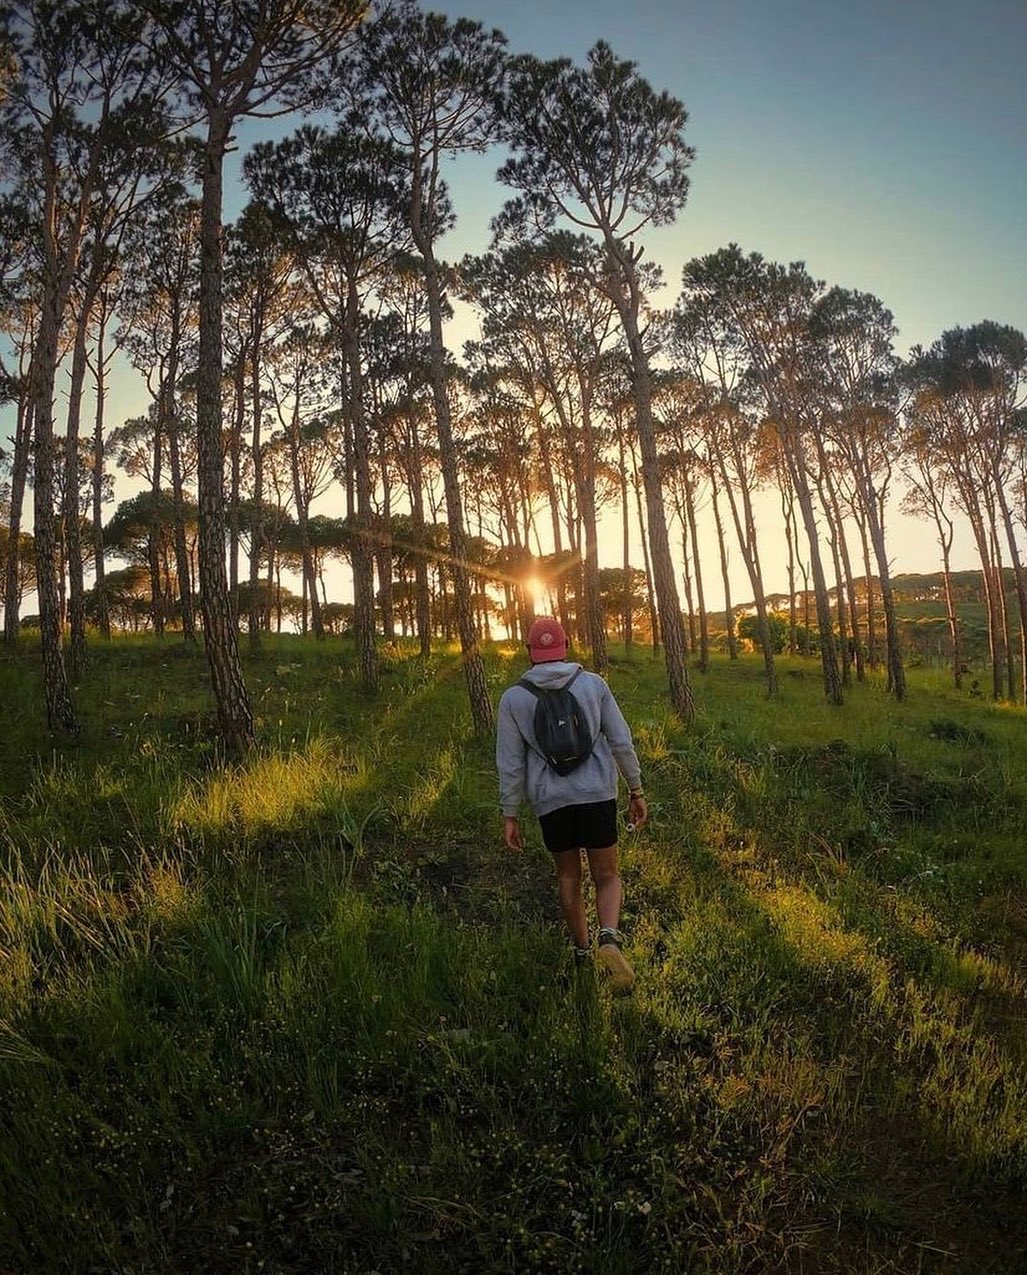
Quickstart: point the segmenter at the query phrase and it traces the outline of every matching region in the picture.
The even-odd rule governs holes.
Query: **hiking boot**
[[[600,937],[597,959],[599,964],[604,968],[609,976],[612,989],[617,992],[626,993],[631,990],[635,979],[633,968],[621,950],[620,938],[615,931],[604,930]]]
[[[556,975],[556,985],[562,989],[567,990],[574,988],[580,988],[589,982],[587,975],[592,968],[591,950],[587,948],[581,949],[572,946],[572,960],[570,969],[564,964]]]

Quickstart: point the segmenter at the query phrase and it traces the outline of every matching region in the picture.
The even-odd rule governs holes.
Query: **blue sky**
[[[608,0],[461,1],[433,5],[447,14],[473,16],[506,32],[512,50],[580,59],[599,37],[633,60],[651,83],[682,98],[690,114],[686,137],[696,149],[689,202],[676,224],[647,235],[649,256],[663,265],[670,293],[677,292],[683,262],[733,240],[778,260],[802,259],[820,279],[874,292],[892,309],[900,329],[900,349],[931,341],[947,327],[987,318],[1027,327],[1027,6],[1017,0],[982,0],[972,5],[943,0],[636,0],[628,4]],[[492,156],[464,163],[453,183],[461,222],[447,248],[484,246],[487,219],[503,199]]]

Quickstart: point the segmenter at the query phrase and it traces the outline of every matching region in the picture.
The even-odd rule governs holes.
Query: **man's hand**
[[[634,796],[629,799],[628,821],[635,831],[646,823],[648,818],[648,807],[644,796]]]
[[[506,846],[512,851],[519,852],[523,850],[523,843],[518,818],[506,816],[504,820],[504,838]]]

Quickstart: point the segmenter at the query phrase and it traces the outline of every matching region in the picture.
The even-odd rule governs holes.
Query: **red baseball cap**
[[[528,647],[533,663],[565,660],[567,652],[567,635],[560,623],[550,616],[536,619],[528,633]]]

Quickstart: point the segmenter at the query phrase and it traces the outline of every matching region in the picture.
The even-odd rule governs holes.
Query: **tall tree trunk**
[[[48,260],[45,268],[39,332],[32,363],[32,392],[35,445],[34,497],[34,533],[45,703],[48,723],[51,729],[71,734],[77,733],[78,725],[71,699],[62,643],[60,588],[57,565],[56,517],[53,480],[56,452],[53,428],[53,402],[58,356],[58,331],[64,308],[55,263]],[[53,225],[53,204],[48,190],[49,224]]]
[[[851,560],[844,525],[844,521],[836,484],[827,461],[826,450],[822,448],[825,464],[825,483],[837,539],[837,545],[841,563],[842,577],[838,587],[845,587],[848,603],[848,615],[853,646],[852,652],[855,662],[857,682],[865,682],[865,665],[864,648],[860,638],[857,599]]]
[[[695,609],[692,584],[691,559],[689,547],[689,528],[683,502],[676,495],[675,499],[681,530],[682,581],[687,618],[685,631],[686,645],[686,654],[693,654],[698,646]]]
[[[246,383],[246,362],[245,347],[239,351],[237,364],[233,370],[234,394],[233,427],[229,444],[230,462],[229,548],[228,577],[229,599],[233,617],[233,624],[238,628],[239,592],[239,565],[241,534],[241,463],[243,428],[245,419]]]
[[[183,469],[182,465],[177,391],[180,333],[177,313],[171,328],[168,375],[166,386],[167,404],[166,424],[172,492],[174,526],[173,531],[177,581],[181,615],[183,640],[187,643],[195,643],[196,637],[191,566],[186,534]]]
[[[718,542],[720,564],[725,603],[725,626],[729,657],[732,661],[738,658],[737,641],[730,585],[728,555],[722,519],[719,508],[717,483],[713,463],[709,467],[712,503]]]
[[[426,660],[431,654],[431,612],[427,533],[424,502],[424,481],[420,434],[411,395],[407,404],[408,454],[408,476],[412,520],[414,536],[415,626],[419,644],[419,656]]]
[[[961,502],[970,522],[981,562],[983,586],[988,619],[989,652],[992,676],[992,698],[999,701],[1003,694],[1003,654],[1000,609],[1001,601],[996,595],[993,567],[987,534],[975,487],[965,480],[960,485]]]
[[[158,399],[158,409],[154,422],[153,455],[151,470],[151,509],[147,543],[147,556],[150,580],[151,602],[150,608],[151,620],[155,634],[159,637],[163,637],[165,626],[164,592],[160,564],[161,523],[160,518],[163,442],[162,437],[166,419],[166,397],[167,387],[165,379],[161,384]]]
[[[953,530],[952,524],[949,519],[949,536],[945,536],[940,520],[936,517],[943,560],[943,578],[947,617],[952,647],[954,686],[957,690],[962,690],[963,665],[961,635],[952,586],[950,558]]]
[[[576,488],[585,546],[581,564],[582,600],[579,617],[579,626],[589,647],[592,666],[597,673],[604,674],[608,666],[605,626],[603,618],[599,584],[598,539],[594,474],[587,455],[572,452],[572,469]],[[590,430],[585,428],[586,439],[590,436]]]
[[[698,543],[694,496],[694,488],[691,481],[686,480],[685,495],[685,502],[693,553],[696,589],[699,611],[699,670],[704,671],[708,669],[709,649],[709,634],[708,619],[705,602],[704,585]]]
[[[105,93],[93,139],[82,154],[82,179],[72,212],[58,234],[58,168],[55,139],[61,109],[54,109],[43,129],[41,144],[44,197],[40,233],[43,263],[39,329],[32,361],[31,389],[36,447],[35,491],[37,574],[45,694],[50,727],[77,732],[64,663],[61,636],[64,572],[55,573],[57,536],[63,546],[62,522],[55,519],[53,484],[57,455],[53,432],[53,399],[57,368],[59,334],[80,260],[83,236],[104,152],[105,125],[109,118],[111,96]],[[96,287],[95,268],[90,275],[84,312],[89,313]],[[70,497],[74,504],[78,532],[77,450],[73,468],[74,489]],[[80,627],[83,635],[80,654],[84,658],[84,611]],[[76,569],[81,573],[81,553],[78,547]],[[79,401],[85,365],[80,373]]]
[[[809,639],[811,632],[809,573],[807,566],[800,557],[798,564],[803,578],[804,585],[803,594],[803,625],[807,638],[807,654],[813,653]]]
[[[819,537],[812,497],[807,478],[804,453],[795,425],[788,433],[785,449],[808,540],[820,636],[822,668],[825,696],[830,704],[839,705],[843,702],[834,632],[826,582],[820,550]]]
[[[254,313],[252,321],[252,343],[250,353],[250,390],[252,421],[251,450],[253,469],[253,485],[250,527],[248,622],[249,645],[251,649],[258,649],[260,645],[261,613],[263,609],[259,599],[259,579],[260,561],[266,538],[264,517],[262,415],[260,376],[262,347],[261,316]]]
[[[1003,679],[1003,660],[1000,617],[995,594],[993,573],[989,562],[987,566],[982,565],[982,581],[985,601],[988,617],[988,630],[990,663],[992,678],[992,697],[995,701],[1002,699]]]
[[[300,544],[303,597],[302,624],[303,632],[307,631],[308,602],[312,627],[317,641],[324,641],[324,628],[316,582],[315,566],[311,549],[309,529],[309,500],[302,477],[300,462],[299,401],[299,387],[298,382],[287,432],[289,448],[290,468]]]
[[[568,498],[567,534],[571,553],[571,565],[568,572],[573,599],[573,626],[567,631],[573,642],[579,644],[584,644],[587,640],[584,595],[584,557],[581,541],[582,528],[576,500]]]
[[[586,621],[593,671],[605,676],[608,668],[607,640],[600,593],[595,460],[596,450],[591,415],[591,388],[585,388],[586,376],[579,365],[578,380],[583,387],[581,401],[583,448],[579,459],[582,483],[579,501],[585,531],[585,556],[583,564],[583,582],[585,587]]]
[[[611,265],[623,277],[624,289],[614,286],[612,298],[619,312],[631,359],[632,382],[636,411],[636,430],[639,439],[654,583],[672,707],[686,722],[694,719],[694,706],[685,663],[685,637],[666,523],[660,469],[652,411],[652,386],[648,357],[643,345],[638,320],[641,296],[637,267],[639,253],[608,236],[606,245]]]
[[[789,595],[789,628],[788,655],[794,657],[797,650],[797,612],[795,590],[795,540],[794,495],[785,467],[780,466],[778,475],[780,484],[781,504],[784,521],[787,547],[787,572]]]
[[[636,507],[646,586],[648,611],[650,616],[651,636],[651,645],[654,656],[660,646],[660,623],[649,552],[649,548],[643,512],[640,475],[633,446],[631,452],[633,468],[633,484],[636,500]]]
[[[449,532],[450,567],[465,676],[474,728],[479,735],[490,734],[494,727],[494,719],[475,629],[466,562],[466,543],[458,461],[454,445],[445,370],[445,351],[442,328],[442,288],[431,242],[416,226],[414,232],[424,264],[430,326],[431,377]]]
[[[565,568],[562,560],[563,544],[559,497],[553,470],[552,457],[548,430],[543,426],[537,405],[535,411],[536,429],[544,484],[549,504],[554,548],[554,558],[557,564],[556,590],[558,619],[566,632],[571,633],[571,623],[568,602]]]
[[[76,218],[67,226],[60,257],[58,247],[58,175],[54,140],[56,117],[44,126],[41,151],[43,160],[43,213],[40,226],[43,261],[39,324],[31,362],[30,389],[35,446],[34,503],[34,531],[44,693],[49,728],[71,734],[77,733],[78,725],[70,694],[62,644],[61,593],[64,575],[57,570],[57,522],[54,497],[54,475],[57,456],[53,426],[53,402],[57,368],[59,335],[79,256],[85,216],[95,180],[98,152],[94,149],[89,157],[89,167],[81,189]]]
[[[386,450],[385,429],[380,430],[379,463],[382,488],[382,509],[377,556],[380,607],[384,640],[388,643],[394,643],[396,635],[395,615],[393,595],[393,534],[391,504],[391,478]]]
[[[184,487],[179,429],[175,415],[176,407],[172,397],[168,436],[169,458],[173,498],[175,571],[181,614],[183,640],[187,643],[196,643],[196,631],[193,598],[193,584],[185,523]]]
[[[205,645],[220,729],[226,748],[236,756],[247,751],[254,742],[253,716],[239,658],[236,627],[228,592],[225,564],[225,532],[221,404],[222,353],[222,171],[230,124],[227,114],[211,108],[204,158],[201,225],[199,309],[199,354],[197,374],[197,406],[200,579]]]
[[[346,416],[351,430],[356,497],[355,524],[351,553],[354,595],[354,629],[362,688],[369,693],[379,687],[379,665],[376,643],[374,561],[371,537],[372,508],[371,461],[367,424],[363,398],[363,371],[360,358],[360,301],[355,278],[350,280],[347,293],[344,339],[349,395]]]
[[[593,490],[586,492],[584,506],[588,511],[584,518],[585,552],[582,567],[584,594],[585,626],[593,671],[605,676],[608,666],[608,657],[605,626],[600,595],[598,552],[598,534]]]
[[[994,470],[994,483],[1000,512],[1007,539],[1013,569],[1020,628],[1019,638],[1021,675],[1021,702],[1027,705],[1027,573],[1022,562],[1016,539],[1012,515],[1001,474],[996,462]],[[1010,664],[1012,664],[1012,653],[1010,648]]]
[[[843,523],[839,521],[839,541],[845,585],[848,597],[848,608],[852,638],[854,644],[853,651],[855,662],[857,683],[865,682],[866,670],[865,647],[860,635],[857,592],[852,570],[852,565]]]
[[[776,695],[778,687],[773,643],[771,639],[765,592],[759,555],[757,535],[750,490],[747,482],[739,481],[742,508],[741,513],[723,458],[718,445],[717,456],[726,490],[738,541],[753,593],[760,644],[763,652],[768,696]],[[735,470],[741,479],[743,472],[740,456],[735,455]]]
[[[265,603],[262,607],[260,618],[261,626],[266,632],[271,632],[272,612],[278,612],[278,631],[280,631],[281,601],[279,594],[275,590],[276,579],[280,580],[280,566],[278,558],[278,524],[276,523],[273,535],[267,535],[268,521],[264,521],[264,530],[267,552],[267,566],[264,591]]]
[[[564,396],[554,388],[552,398],[570,466],[585,545],[581,563],[578,620],[579,635],[589,645],[593,670],[603,675],[608,667],[605,626],[600,595],[599,580],[597,516],[595,497],[595,444],[591,416],[591,390],[585,370],[579,361],[577,368],[577,381],[581,388],[580,401],[581,425],[578,429]],[[546,357],[547,378],[554,387],[558,385],[559,379]],[[508,525],[514,525],[512,518],[508,518]]]
[[[834,518],[833,510],[823,484],[822,470],[818,485],[818,492],[827,526],[828,540],[834,571],[836,598],[836,607],[841,677],[843,687],[851,685],[851,648],[848,630],[846,597],[839,543],[841,534]]]
[[[884,614],[889,686],[898,701],[906,698],[906,680],[901,651],[901,642],[890,575],[890,567],[886,560],[883,539],[883,532],[871,525],[871,535],[875,543],[875,554],[878,558],[878,572],[880,583],[882,609]],[[880,565],[882,559],[886,561],[884,567]],[[880,550],[876,545],[879,538]]]
[[[87,367],[86,344],[89,323],[96,296],[97,287],[91,270],[81,311],[76,317],[65,441],[65,472],[62,515],[68,564],[70,637],[69,646],[69,665],[72,678],[77,680],[85,670],[87,661],[83,560],[81,538],[79,445],[82,401]]]
[[[437,606],[443,639],[447,644],[453,641],[453,615],[449,590],[447,582],[447,565],[440,560],[436,565],[437,589],[438,587]]]
[[[906,695],[906,680],[900,645],[900,638],[885,539],[882,507],[870,467],[865,459],[854,467],[858,489],[866,517],[877,566],[881,595],[882,610],[884,615],[889,687],[897,700],[903,700]]]
[[[67,573],[66,544],[63,532],[63,519],[58,513],[55,528],[55,532],[57,551],[57,568],[60,608],[60,620],[63,630],[67,625]],[[60,473],[59,459],[58,454],[59,444],[55,442],[54,453],[54,472],[55,476]],[[59,491],[55,496],[55,504],[61,504],[62,499]]]
[[[344,474],[345,504],[345,517],[351,524],[356,516],[357,503],[356,499],[354,446],[352,413],[348,409],[343,412],[342,458]],[[349,380],[349,362],[344,348],[340,371],[340,402],[344,405],[350,404],[354,393]]]
[[[425,542],[426,530],[424,515],[423,496],[418,488],[413,503],[415,526],[421,542],[417,550],[415,562],[416,620],[420,656],[426,660],[431,655],[431,635],[432,637],[429,567]]]
[[[867,640],[866,647],[867,652],[866,659],[872,669],[876,668],[878,663],[876,624],[876,612],[873,583],[873,574],[870,556],[870,548],[866,515],[857,509],[855,514],[860,536],[865,576],[865,599]]]
[[[995,591],[999,600],[1003,644],[1006,660],[1005,665],[1007,698],[1011,701],[1016,701],[1016,677],[1009,612],[1008,600],[1006,595],[1003,560],[997,527],[992,519],[990,534],[995,577]]]
[[[95,353],[95,407],[93,437],[92,510],[93,557],[94,565],[94,589],[98,626],[103,637],[109,640],[111,636],[110,611],[106,585],[104,537],[102,509],[105,469],[105,440],[104,435],[106,388],[106,367],[105,338],[108,315],[108,299],[104,292],[99,315]]]
[[[16,646],[19,638],[21,525],[33,435],[33,403],[29,392],[19,395],[13,451],[8,545],[5,566],[4,599],[4,633],[6,645],[11,648]]]
[[[623,428],[618,428],[617,433],[621,503],[622,559],[622,566],[624,574],[624,594],[622,610],[622,637],[626,648],[630,648],[633,641],[632,629],[634,606],[634,587],[630,557],[630,517],[628,503],[628,484],[623,432]]]

